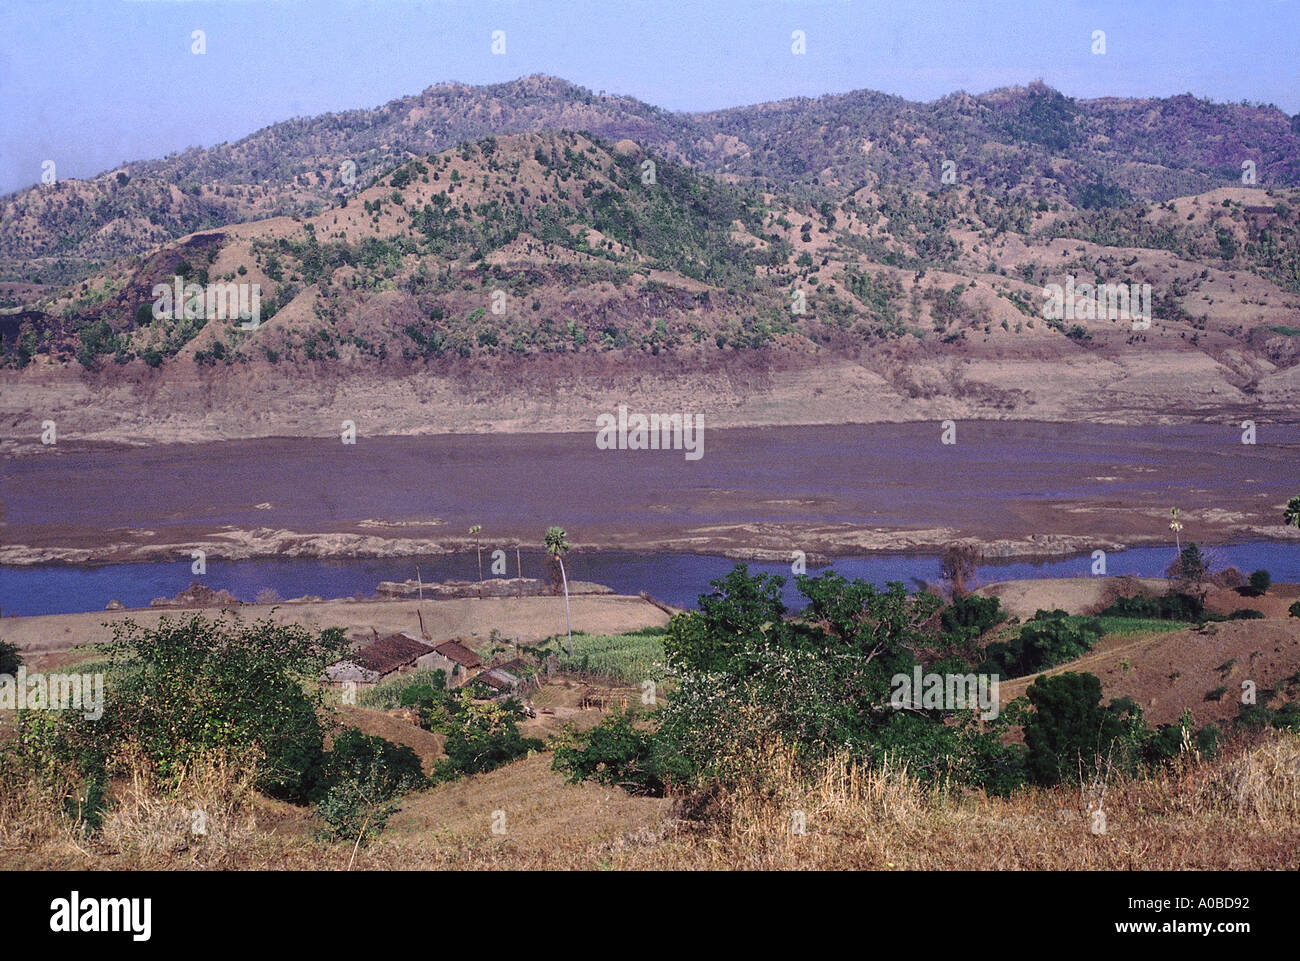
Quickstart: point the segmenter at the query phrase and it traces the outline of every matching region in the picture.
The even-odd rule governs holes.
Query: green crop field
[[[577,633],[573,634],[573,657],[568,656],[566,638],[557,638],[558,655],[561,669],[577,673],[597,675],[628,683],[636,683],[659,676],[665,658],[662,628],[650,628],[634,633],[615,635],[598,635]]]

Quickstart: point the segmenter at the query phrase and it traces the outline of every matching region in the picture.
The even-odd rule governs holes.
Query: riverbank
[[[509,597],[545,594],[550,588],[546,555],[537,548],[508,553],[509,569],[494,569],[491,552],[484,550],[481,589],[478,581],[480,554],[474,551],[409,558],[277,558],[211,562],[202,576],[194,576],[188,555],[177,560],[96,566],[48,565],[0,568],[0,613],[23,616],[84,612],[169,605],[216,606],[224,599],[248,603],[284,598],[286,604],[321,598],[373,599],[377,595],[418,597],[422,587],[425,600],[449,597]],[[573,551],[565,563],[571,594],[608,592],[632,596],[644,591],[677,608],[693,607],[712,582],[728,574],[738,561],[719,554]],[[805,569],[812,575],[828,570],[880,586],[897,581],[914,587],[941,581],[940,557],[922,553],[879,553],[817,560],[810,554]],[[1300,542],[1253,541],[1203,550],[1212,570],[1234,567],[1245,572],[1267,568],[1276,581],[1300,581]],[[1100,581],[1100,559],[1084,553],[1067,559],[987,562],[980,566],[976,582],[1023,581],[1048,584],[1067,577]],[[1163,577],[1177,552],[1173,543],[1106,553],[1104,573],[1132,577]],[[800,569],[789,559],[744,561],[752,572],[784,577],[783,598],[793,609],[803,605],[792,576]],[[524,585],[516,578],[521,563]]]
[[[421,623],[433,643],[456,638],[488,638],[493,628],[500,631],[504,639],[530,645],[567,632],[564,598],[546,597],[459,599],[417,602],[410,600],[325,600],[284,605],[242,604],[232,609],[248,622],[266,617],[276,622],[299,624],[314,630],[341,626],[356,642],[368,642],[372,637],[405,631],[420,637]],[[196,613],[209,617],[219,614],[223,608],[146,609],[0,618],[0,637],[16,646],[32,669],[47,670],[85,657],[77,648],[111,641],[113,625],[128,619],[150,628],[163,617],[184,618]],[[619,634],[668,623],[667,613],[641,597],[605,594],[573,596],[570,601],[573,629],[600,634]]]
[[[955,539],[976,540],[990,559],[1057,558],[1167,542],[1170,506],[1182,508],[1183,539],[1211,545],[1251,540],[1300,541],[1300,530],[1281,525],[1282,506],[1295,491],[1300,429],[1261,425],[1256,445],[1243,444],[1236,424],[1131,428],[1090,424],[962,422],[949,445],[939,424],[888,424],[710,430],[701,461],[687,461],[679,451],[603,451],[589,433],[361,437],[356,444],[300,437],[141,447],[60,442],[37,455],[2,459],[4,526],[0,565],[97,564],[187,559],[196,550],[211,559],[411,557],[538,546],[547,524],[562,524],[579,550],[710,553],[737,560],[790,561],[797,550],[809,559],[901,552],[936,553]]]

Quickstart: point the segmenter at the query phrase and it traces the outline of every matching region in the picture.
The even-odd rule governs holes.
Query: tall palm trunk
[[[572,633],[569,594],[567,586],[567,577],[563,563],[562,558],[557,557],[561,572],[563,584],[566,606],[566,621],[568,632],[568,653],[571,659],[573,656]]]

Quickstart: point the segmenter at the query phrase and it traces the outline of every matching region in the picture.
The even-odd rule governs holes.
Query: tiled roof
[[[479,656],[455,640],[448,640],[433,646],[432,650],[436,651],[443,656],[467,668],[473,668],[480,667],[483,662]]]
[[[432,646],[408,635],[397,633],[380,639],[359,650],[354,659],[362,666],[381,675],[387,674],[415,661],[419,657],[434,650]]]

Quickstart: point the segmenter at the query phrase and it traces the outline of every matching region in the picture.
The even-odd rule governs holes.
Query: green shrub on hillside
[[[320,775],[312,786],[312,795],[317,801],[345,779],[372,781],[374,790],[385,799],[396,797],[421,785],[425,780],[418,755],[410,747],[393,743],[381,737],[367,735],[354,727],[348,727],[334,737],[330,750],[323,760]]]
[[[1001,611],[999,598],[974,594],[967,594],[954,599],[950,605],[942,610],[940,615],[942,628],[954,641],[963,642],[972,640],[1002,621],[1006,619],[1006,614]]]
[[[1228,615],[1227,620],[1263,619],[1265,615],[1256,609],[1244,608],[1233,611]]]
[[[461,691],[442,730],[445,734],[444,749],[447,757],[436,764],[434,774],[436,780],[453,780],[462,776],[490,770],[543,748],[541,739],[523,737],[516,724],[525,716],[521,705],[514,699],[481,703],[473,701],[468,693]]]
[[[1068,672],[1039,678],[1029,687],[1026,696],[1035,709],[1024,724],[1025,745],[1028,751],[1026,762],[1030,780],[1046,787],[1062,782],[1078,783],[1081,770],[1084,781],[1090,780],[1109,758],[1120,771],[1130,771],[1137,757],[1136,746],[1140,729],[1140,710],[1127,699],[1102,708],[1100,680],[1092,674]]]
[[[909,594],[901,583],[882,590],[861,580],[849,581],[834,572],[796,579],[807,605],[799,616],[788,621],[779,595],[783,578],[750,574],[742,564],[711,584],[713,590],[699,599],[699,610],[673,616],[665,642],[677,686],[653,717],[659,727],[651,734],[638,730],[626,717],[613,717],[556,753],[555,766],[570,778],[615,779],[648,791],[668,783],[706,788],[720,783],[754,785],[774,747],[783,745],[798,766],[813,766],[837,751],[877,763],[889,755],[926,780],[950,777],[1002,791],[1015,783],[1017,748],[1002,748],[997,720],[980,730],[967,711],[907,709],[893,701],[896,678],[918,665],[916,651],[948,646],[935,627],[940,599],[933,594]]]
[[[348,646],[341,630],[331,629],[316,634],[300,626],[273,623],[269,619],[246,625],[235,615],[226,613],[209,620],[197,614],[184,619],[162,618],[155,628],[143,628],[129,620],[114,626],[113,658],[132,661],[139,671],[124,676],[105,715],[104,737],[115,739],[133,738],[164,776],[206,749],[258,747],[266,758],[258,787],[271,794],[297,800],[304,798],[323,755],[323,729],[317,713],[322,701],[319,692],[305,690],[326,664],[346,655]]]
[[[608,717],[583,737],[569,740],[557,746],[554,753],[553,768],[564,773],[570,784],[586,780],[617,785],[633,793],[658,794],[664,789],[663,772],[654,751],[653,733],[634,727],[635,717],[619,710]]]
[[[1204,614],[1203,603],[1197,598],[1189,594],[1172,591],[1163,595],[1157,596],[1140,595],[1118,598],[1102,611],[1100,616],[1104,617],[1108,616],[1155,619],[1194,622],[1201,620]]]
[[[17,669],[22,663],[22,659],[15,645],[0,639],[0,675],[16,675]]]
[[[981,672],[996,673],[1005,678],[1024,676],[1079,657],[1088,652],[1105,631],[1099,619],[1070,617],[1064,610],[1039,611],[1022,626],[1017,637],[1008,641],[989,644],[985,651],[985,659],[980,666]]]

